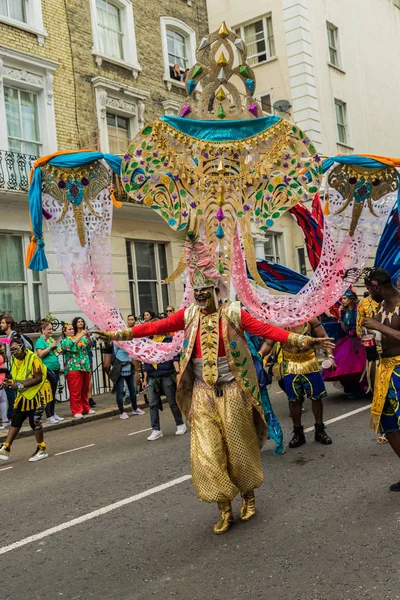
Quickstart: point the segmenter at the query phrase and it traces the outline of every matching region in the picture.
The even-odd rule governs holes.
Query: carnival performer
[[[341,322],[342,328],[345,333],[345,337],[340,339],[336,344],[333,354],[337,368],[333,371],[329,369],[323,371],[323,377],[325,381],[339,381],[344,388],[344,392],[350,400],[364,396],[367,388],[363,376],[366,371],[366,353],[360,339],[357,335],[357,320],[358,298],[356,293],[350,289],[342,296]]]
[[[47,368],[47,378],[51,386],[53,400],[46,405],[45,412],[46,410],[47,423],[55,424],[65,419],[56,415],[55,410],[56,395],[60,374],[60,365],[58,356],[61,350],[58,343],[52,338],[53,328],[51,323],[47,321],[43,321],[40,325],[41,336],[36,341],[35,346],[35,350],[39,357]]]
[[[240,519],[246,521],[255,515],[255,500],[254,489],[260,486],[263,480],[259,444],[265,436],[266,428],[257,378],[244,332],[283,342],[290,340],[291,345],[302,348],[321,347],[328,349],[333,346],[327,338],[319,339],[292,333],[257,320],[244,311],[237,302],[220,304],[220,300],[227,298],[228,293],[204,243],[192,240],[186,247],[186,261],[194,294],[194,303],[186,309],[181,309],[171,316],[156,322],[139,325],[130,330],[97,333],[105,339],[118,341],[185,330],[185,337],[180,362],[177,396],[178,405],[191,426],[191,462],[194,487],[200,500],[218,504],[220,519],[214,527],[214,533],[221,534],[229,530],[233,519],[231,501],[240,492],[242,499]]]
[[[376,268],[369,271],[365,277],[365,284],[375,302],[382,303],[376,316],[364,319],[363,325],[366,329],[382,333],[382,355],[376,373],[373,401],[371,409],[371,428],[376,432],[385,433],[389,444],[400,459],[400,323],[400,290],[394,286],[389,272],[384,269]],[[389,487],[391,492],[400,492],[400,480]]]
[[[302,405],[306,395],[311,399],[313,412],[315,420],[315,432],[314,437],[315,441],[325,445],[333,444],[331,438],[327,435],[323,419],[323,405],[322,400],[327,394],[319,363],[314,349],[303,349],[291,344],[289,340],[286,344],[282,344],[278,351],[281,354],[279,378],[283,380],[284,390],[288,398],[290,414],[293,424],[293,436],[289,444],[289,448],[296,448],[306,443],[304,429],[301,423]],[[288,329],[291,333],[303,335],[314,335],[320,338],[329,339],[319,319],[316,318],[300,326]],[[337,368],[329,347],[326,351],[326,356],[330,363],[330,369]],[[272,351],[274,345],[273,341],[266,342],[268,350]]]
[[[10,428],[6,440],[0,447],[0,460],[9,460],[11,445],[19,432],[24,422],[28,417],[30,426],[34,433],[37,444],[36,450],[29,460],[31,462],[36,462],[49,457],[44,442],[42,424],[42,415],[46,404],[52,400],[51,386],[47,379],[47,368],[36,354],[26,348],[22,337],[16,334],[10,343],[11,361],[11,380],[5,380],[5,386],[17,392]]]

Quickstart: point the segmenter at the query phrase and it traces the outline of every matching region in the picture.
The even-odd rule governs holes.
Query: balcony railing
[[[0,150],[0,190],[27,191],[29,186],[29,174],[34,161],[37,160],[37,156],[2,150]]]

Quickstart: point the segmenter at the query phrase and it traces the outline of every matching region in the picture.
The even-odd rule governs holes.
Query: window
[[[167,28],[167,36],[168,54],[170,77],[174,79],[180,79],[174,71],[174,66],[177,64],[181,73],[181,78],[188,67],[188,63],[186,45],[186,38],[176,31]]]
[[[275,56],[275,46],[272,21],[272,16],[267,16],[267,17],[244,26],[239,26],[235,31],[236,34],[243,38],[247,46],[248,62],[249,66],[253,66],[270,59]]]
[[[26,23],[26,7],[25,0],[0,0],[0,14],[7,17]]]
[[[129,287],[130,291],[131,307],[133,314],[137,312],[141,314],[145,311],[163,312],[166,308],[169,302],[169,295],[168,286],[161,283],[168,275],[166,252],[166,248],[165,244],[146,242],[137,242],[126,240]]]
[[[99,49],[103,54],[112,58],[123,59],[124,57],[123,46],[123,33],[121,27],[120,9],[108,0],[96,0],[99,37]]]
[[[195,31],[183,22],[172,17],[160,17],[164,63],[164,79],[167,89],[170,90],[172,85],[176,85],[180,87],[184,86],[184,75],[186,70],[196,62],[195,50],[196,48],[196,38]],[[175,64],[179,68],[174,69]]]
[[[41,316],[41,291],[42,285],[39,273],[25,270],[24,262],[25,246],[26,241],[23,236],[0,234],[0,311],[10,312],[17,321],[28,319],[38,320]]]
[[[329,63],[334,66],[340,67],[339,47],[338,36],[338,28],[330,23],[327,23],[328,44],[329,50]]]
[[[336,118],[338,137],[338,143],[346,145],[348,144],[347,121],[347,108],[346,103],[339,100],[335,99],[335,108]]]
[[[266,235],[264,243],[264,249],[265,259],[274,262],[279,263],[281,262],[280,251],[280,243],[282,234],[275,233],[271,232]]]
[[[298,268],[299,272],[303,275],[307,275],[306,257],[305,252],[305,248],[303,247],[298,247],[297,250],[297,256]]]
[[[262,108],[263,113],[269,114],[273,114],[272,100],[270,94],[268,94],[260,97],[261,108]]]
[[[115,154],[124,154],[129,146],[129,119],[124,117],[118,116],[107,112],[106,116],[107,120],[107,124],[109,147],[109,152]]]
[[[92,54],[95,56],[95,61],[98,66],[101,66],[103,61],[114,63],[132,71],[133,75],[136,79],[141,69],[138,62],[135,33],[133,6],[131,0],[89,0],[90,4],[93,40]]]
[[[15,88],[5,87],[4,91],[9,151],[38,156],[40,155],[40,141],[38,116],[37,95],[33,93]]]

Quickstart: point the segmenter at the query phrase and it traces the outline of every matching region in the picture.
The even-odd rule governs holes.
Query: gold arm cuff
[[[111,341],[129,341],[133,339],[133,333],[132,329],[121,329],[114,331],[108,331],[103,333],[105,333],[106,341],[110,342]]]
[[[289,333],[288,343],[293,346],[301,349],[306,350],[313,348],[314,343],[314,339],[310,336],[293,333]]]

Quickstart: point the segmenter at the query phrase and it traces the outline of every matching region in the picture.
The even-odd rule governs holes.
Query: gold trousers
[[[211,389],[203,382],[196,378],[189,418],[191,426],[191,461],[193,482],[198,498],[203,501],[210,502],[231,501],[240,491],[242,495],[260,486],[263,481],[259,442],[253,420],[253,408],[246,399],[239,386],[235,381],[221,387],[222,395],[217,396],[215,388]]]

